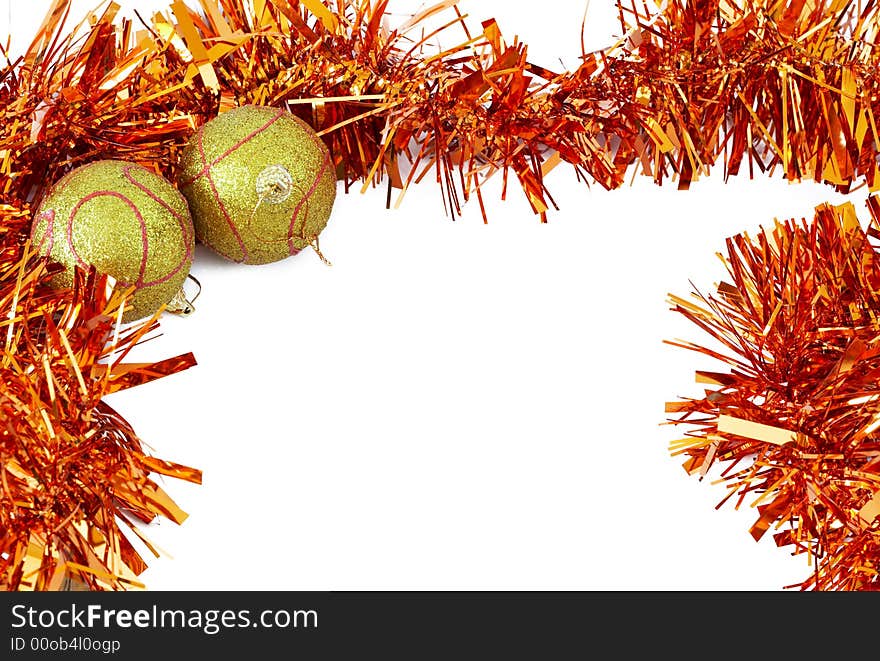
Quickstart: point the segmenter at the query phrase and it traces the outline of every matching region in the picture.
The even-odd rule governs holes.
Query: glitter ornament
[[[186,201],[170,182],[142,166],[118,160],[100,160],[78,168],[61,179],[44,199],[35,215],[31,230],[31,238],[38,252],[68,267],[52,281],[57,286],[71,286],[74,266],[95,267],[97,271],[115,278],[121,287],[136,288],[122,319],[127,322],[150,316],[178,295],[191,267],[194,249],[194,232]]]
[[[230,260],[251,264],[271,263],[295,254],[310,245],[317,250],[317,237],[327,224],[336,195],[336,180],[328,149],[314,131],[302,120],[282,109],[248,105],[225,112],[203,126],[192,138],[183,152],[179,184],[190,205],[198,240]]]

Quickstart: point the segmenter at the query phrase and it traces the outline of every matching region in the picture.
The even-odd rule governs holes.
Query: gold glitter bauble
[[[327,223],[336,196],[336,178],[327,146],[305,122],[283,109],[248,105],[225,112],[207,123],[194,135],[182,153],[182,169],[178,179],[179,187],[189,202],[198,240],[230,260],[252,264],[262,264],[276,261],[297,253],[314,242]]]
[[[136,288],[123,319],[127,322],[149,316],[171,300],[183,285],[191,267],[194,250],[194,230],[186,201],[170,182],[149,170],[136,164],[115,160],[101,160],[79,167],[59,180],[41,204],[33,220],[31,238],[39,252],[68,267],[55,281],[56,286],[69,286],[72,282],[72,269],[77,265],[84,267],[94,266],[97,271],[112,276],[122,286]]]

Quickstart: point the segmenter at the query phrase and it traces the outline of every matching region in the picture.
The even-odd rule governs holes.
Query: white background
[[[340,195],[320,244],[335,266],[325,267],[311,251],[277,264],[259,267],[230,264],[199,247],[193,271],[205,287],[193,318],[164,318],[164,335],[141,348],[143,360],[193,351],[200,365],[188,371],[111,397],[111,401],[158,456],[204,469],[203,486],[162,479],[163,486],[191,516],[181,527],[162,520],[146,531],[166,552],[142,577],[151,590],[398,589],[775,590],[808,577],[809,565],[767,539],[755,544],[747,530],[757,515],[753,507],[714,509],[725,489],[687,476],[666,445],[680,433],[664,425],[664,401],[699,392],[692,373],[715,364],[662,342],[675,337],[704,339],[667,308],[666,293],[688,294],[690,280],[706,291],[724,275],[717,253],[726,237],[782,218],[810,216],[816,203],[845,199],[826,187],[773,180],[700,180],[686,193],[642,179],[614,193],[584,186],[564,164],[547,181],[562,210],[541,226],[515,184],[507,202],[499,200],[499,180],[486,187],[490,223],[483,226],[476,200],[456,222],[444,215],[438,186],[427,180],[409,191],[400,210],[384,209],[384,190]],[[534,62],[556,69],[577,67],[584,4],[554,0],[538,3],[461,0],[472,28],[495,16],[508,40],[521,35]],[[2,35],[11,16],[14,48],[21,49],[40,21],[49,0],[2,5]],[[593,2],[587,18],[587,48],[605,46],[619,34],[612,1]],[[389,23],[399,22],[421,3],[397,1]],[[866,219],[862,191],[849,197]],[[137,2],[138,9],[165,7],[166,2]],[[74,2],[77,17],[91,4]]]

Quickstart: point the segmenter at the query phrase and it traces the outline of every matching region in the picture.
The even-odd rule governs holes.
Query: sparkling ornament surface
[[[114,277],[121,287],[135,287],[130,309],[124,315],[125,322],[150,316],[170,301],[180,289],[191,267],[194,249],[194,232],[186,201],[167,180],[138,165],[116,160],[102,160],[82,166],[62,178],[43,201],[34,217],[31,238],[39,252],[66,266],[65,271],[54,278],[57,286],[70,286],[73,276],[73,268],[94,266],[99,272]]]
[[[183,152],[179,185],[189,203],[198,239],[232,261],[256,264],[274,262],[297,253],[315,240],[328,222],[336,193],[336,180],[329,153],[323,142],[305,122],[282,109],[254,106],[244,106],[221,114],[198,130]]]

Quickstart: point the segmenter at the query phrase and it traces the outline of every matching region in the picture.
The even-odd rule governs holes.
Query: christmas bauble
[[[174,298],[181,288],[190,270],[194,249],[194,230],[186,201],[170,182],[144,167],[120,160],[101,160],[79,167],[59,180],[39,206],[32,223],[31,240],[39,252],[69,268],[55,278],[54,284],[67,287],[72,283],[74,266],[94,267],[100,272],[114,277],[121,286],[135,288],[123,320],[127,322],[150,316]]]
[[[189,202],[198,240],[230,260],[252,264],[274,262],[297,253],[308,245],[313,245],[328,221],[336,194],[336,179],[329,152],[322,140],[305,122],[283,109],[248,105],[225,112],[205,124],[195,133],[183,152],[178,185]]]

